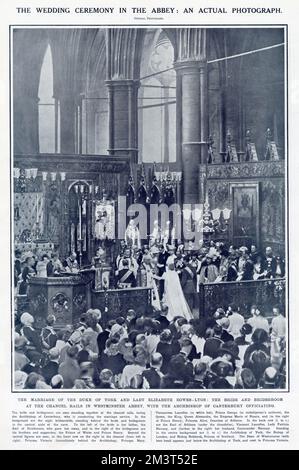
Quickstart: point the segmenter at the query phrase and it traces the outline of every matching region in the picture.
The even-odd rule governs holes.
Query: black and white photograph
[[[211,391],[288,391],[288,327],[287,84],[287,28],[279,25],[239,26],[66,26],[12,26],[10,31],[11,71],[11,134],[12,388],[13,392],[100,391],[194,391],[204,394]]]

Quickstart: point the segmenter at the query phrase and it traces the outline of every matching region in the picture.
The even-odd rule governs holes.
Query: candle
[[[38,198],[38,194],[36,194],[36,223],[38,224],[39,220],[38,205],[38,201],[39,203]]]

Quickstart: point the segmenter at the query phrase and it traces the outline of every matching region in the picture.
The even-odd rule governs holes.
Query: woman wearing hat
[[[239,348],[235,341],[229,341],[221,344],[219,349],[218,352],[218,357],[214,360],[217,361],[227,361],[232,365],[232,369],[233,373],[235,372],[236,368],[236,361],[240,359],[239,354]]]
[[[207,376],[208,382],[208,387],[206,388],[213,389],[223,389],[232,388],[230,381],[233,376],[233,366],[231,362],[224,357],[218,357],[211,362],[209,366],[209,371],[213,375]]]

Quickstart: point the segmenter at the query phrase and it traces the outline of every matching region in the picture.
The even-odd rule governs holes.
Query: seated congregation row
[[[15,389],[198,389],[271,389],[286,388],[286,320],[282,311],[278,306],[273,308],[273,317],[271,322],[264,318],[257,306],[251,308],[251,316],[246,322],[234,304],[226,310],[218,308],[214,314],[205,319],[192,319],[188,322],[185,318],[178,316],[169,323],[166,306],[149,318],[130,309],[125,316],[110,320],[103,328],[101,324],[101,311],[93,309],[82,315],[79,323],[61,330],[55,330],[55,318],[52,314],[47,317],[47,326],[40,331],[34,329],[34,318],[27,312],[23,313],[15,329],[14,380]]]

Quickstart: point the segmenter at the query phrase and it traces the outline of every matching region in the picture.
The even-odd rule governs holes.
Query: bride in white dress
[[[193,318],[192,314],[186,300],[181,286],[180,281],[178,274],[175,270],[175,267],[172,263],[168,265],[168,270],[166,270],[161,279],[165,280],[164,289],[164,294],[162,302],[167,305],[168,309],[167,320],[172,321],[174,317],[179,316],[185,317],[187,321]]]

